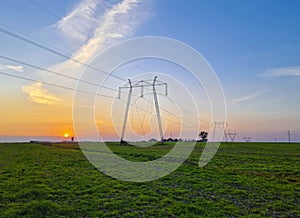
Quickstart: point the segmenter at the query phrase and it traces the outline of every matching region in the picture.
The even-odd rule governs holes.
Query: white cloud
[[[95,31],[93,37],[74,54],[74,58],[85,61],[89,60],[103,44],[111,42],[115,39],[124,38],[122,37],[128,36],[132,34],[139,21],[138,19],[134,19],[135,15],[130,13],[135,11],[139,5],[139,0],[125,0],[115,5],[109,10],[105,12],[101,19],[102,21]]]
[[[62,32],[65,37],[83,42],[83,41],[87,40],[88,36],[88,33],[98,21],[94,18],[97,7],[98,4],[102,2],[103,1],[87,0],[83,0],[66,16],[62,19],[58,21],[55,25],[58,29],[58,30]]]
[[[260,96],[265,92],[265,89],[245,96],[229,101],[231,102],[229,103],[239,103],[241,102],[255,99]]]
[[[34,103],[51,105],[52,104],[56,104],[62,101],[61,99],[52,94],[48,92],[48,90],[42,87],[43,85],[42,83],[38,82],[32,84],[31,85],[25,86],[22,87],[22,92],[26,94],[28,94],[28,99],[29,97],[30,102],[34,102]]]
[[[278,68],[266,70],[262,75],[262,76],[269,77],[276,77],[293,76],[300,76],[300,68],[299,66],[296,66],[292,67]]]
[[[72,54],[72,59],[67,60],[52,66],[48,69],[58,72],[63,72],[73,77],[80,77],[81,70],[84,66],[71,60],[74,59],[87,63],[101,50],[117,42],[121,39],[132,35],[136,29],[145,19],[151,15],[149,6],[151,6],[152,0],[123,0],[119,1],[99,0],[81,0],[73,9],[72,11],[54,25],[58,30],[62,32],[65,38],[76,46],[80,44],[79,48]],[[60,102],[61,99],[52,94],[49,93],[48,90],[42,88],[42,84],[38,83],[35,83],[30,86],[23,86],[22,91],[28,95],[31,102],[43,104],[54,104]],[[45,77],[55,83],[63,83],[64,86],[75,87],[76,83],[66,80],[59,79],[47,73]]]
[[[128,37],[134,33],[139,24],[146,19],[150,15],[148,6],[151,1],[133,0],[124,0],[114,4],[109,4],[109,1],[89,0],[83,0],[66,16],[56,24],[61,30],[66,29],[64,33],[66,38],[70,38],[74,37],[83,43],[78,50],[72,55],[72,58],[86,63],[90,61],[94,55],[102,49],[116,42],[122,38]],[[54,66],[50,69],[60,72],[67,68],[74,76],[82,65],[71,60],[67,60]]]
[[[15,65],[0,65],[0,69],[3,70],[12,70],[18,72],[24,72],[24,68],[23,66]]]

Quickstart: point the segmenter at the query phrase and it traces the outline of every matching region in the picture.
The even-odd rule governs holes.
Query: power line
[[[42,83],[46,85],[55,87],[64,89],[66,90],[77,91],[82,93],[95,95],[104,97],[109,98],[115,99],[115,97],[101,94],[84,91],[76,89],[69,87],[59,85],[47,82],[46,82],[39,80],[29,78],[15,75],[10,74],[3,72],[0,71],[0,74],[3,75],[14,78],[16,78],[33,82],[37,82]]]
[[[12,32],[17,33],[25,38],[28,38],[34,40],[39,43],[42,44],[43,44],[49,47],[50,48],[55,49],[55,50],[60,52],[63,53],[63,51],[58,48],[53,46],[54,45],[49,46],[51,45],[46,44],[35,38],[34,38],[31,36],[23,32],[18,31],[18,30],[13,27],[10,26],[3,23],[0,23],[0,25],[4,26],[5,27],[9,30],[14,31]]]
[[[75,62],[83,65],[90,68],[95,70],[100,71],[112,77],[114,77],[120,80],[125,81],[126,81],[125,79],[115,76],[104,71],[100,69],[94,67],[90,65],[75,59],[67,55],[53,49],[31,40],[14,33],[10,31],[4,29],[0,27],[0,32],[4,33],[8,35],[16,38],[23,41],[36,46],[40,48],[48,51],[64,58],[69,59]],[[168,111],[170,114],[171,114],[175,115],[173,113]],[[163,110],[167,111],[168,110],[166,110],[162,108],[162,110]],[[177,116],[176,114],[175,116]]]
[[[202,121],[200,122],[206,124],[202,126],[206,127],[210,127],[211,125],[204,121],[200,119],[201,118],[197,115],[188,110],[184,107],[178,104],[176,104],[178,107],[182,109],[190,115],[194,117],[200,121]],[[179,116],[175,114],[168,111],[168,113],[174,116],[179,117]],[[165,109],[163,108],[161,109],[165,111]],[[161,93],[160,95],[162,95]]]
[[[160,106],[161,110],[177,118],[182,119],[180,118],[183,118],[178,115],[172,112],[171,112]],[[143,100],[153,105],[155,104],[149,99],[142,98],[140,98]],[[185,120],[186,122],[192,124],[193,127],[195,127],[194,124],[186,120]],[[180,122],[176,122],[176,124],[180,124],[178,125],[182,124]]]
[[[43,71],[56,75],[66,78],[76,81],[77,81],[91,85],[101,88],[103,88],[114,91],[118,91],[117,90],[112,88],[101,85],[87,81],[75,78],[75,77],[70,76],[59,73],[55,71],[50,70],[34,65],[27,62],[20,61],[12,58],[0,55],[0,58],[11,61],[27,66]],[[178,115],[171,112],[161,107],[163,111],[167,112],[167,113],[172,115],[178,118],[180,118]],[[153,105],[153,102],[148,99],[142,98],[144,100]],[[20,78],[19,76],[11,76],[14,77]],[[7,75],[7,76],[12,74],[4,74]],[[76,92],[76,88],[71,90],[75,90]],[[31,80],[33,81],[34,79],[29,79]],[[26,79],[26,80],[30,80],[28,79]],[[44,82],[43,82],[43,83],[47,84]],[[52,87],[54,85],[53,83]],[[56,85],[55,85],[56,87],[58,86]],[[90,94],[92,94],[91,92]]]
[[[29,39],[22,36],[0,27],[0,32],[1,32],[7,35],[15,38],[22,41],[30,44],[47,51],[51,53],[55,54],[66,59],[82,65],[89,68],[103,73],[110,76],[111,77],[113,77],[122,81],[126,81],[126,80],[122,78],[106,72],[106,71],[103,70],[95,67],[79,60],[75,59],[72,57],[68,55],[51,48],[42,44]]]
[[[127,81],[126,80],[122,78],[108,73],[103,70],[97,68],[79,60],[75,59],[70,56],[55,49],[49,47],[37,42],[24,37],[15,33],[0,27],[0,31],[5,34],[13,37],[17,39],[35,46],[64,58],[80,64],[87,67],[97,71],[99,71],[110,76],[123,81]],[[117,91],[117,90],[108,87],[102,86],[100,86],[91,82],[77,79],[77,78],[65,75],[49,70],[23,62],[13,59],[2,56],[0,57],[35,68],[41,70],[54,74],[70,79],[78,81],[99,87],[105,88],[110,90]],[[39,82],[52,86],[76,91],[76,89],[72,88],[49,83],[36,80],[8,74],[2,72],[1,74],[4,75],[30,81]],[[34,4],[38,7],[55,17],[59,19],[61,19],[61,18],[51,11],[32,0],[28,0]],[[186,109],[180,105],[177,105],[181,108],[187,112],[191,115],[195,116],[196,118],[200,120],[198,116],[191,113]],[[179,116],[163,108],[161,109],[177,118]],[[93,93],[87,92],[85,91],[78,90],[77,91],[89,94],[95,94]],[[81,32],[83,32],[82,31],[73,26],[71,27],[73,28]],[[145,71],[145,69],[138,67],[144,71]],[[99,95],[101,96],[108,97],[105,95]],[[114,97],[109,96],[109,97],[114,98]],[[120,56],[119,54],[116,55]],[[153,104],[152,101],[151,104]]]
[[[126,81],[126,80],[122,78],[106,72],[93,66],[79,60],[75,59],[68,55],[56,50],[37,42],[24,37],[20,35],[5,29],[0,27],[0,32],[1,32],[7,35],[15,38],[22,41],[30,44],[47,51],[57,55],[66,59],[71,60],[76,63],[80,64],[94,70],[99,71],[103,73],[109,75],[107,76],[113,77],[122,81]],[[174,115],[174,113],[168,111],[162,108],[162,109],[171,114]],[[198,116],[191,113],[190,114],[196,117],[200,120]],[[178,107],[180,107],[186,111],[187,111],[184,107],[180,106]],[[69,79],[71,79],[70,76]],[[88,83],[92,84],[89,82],[88,82]],[[175,116],[179,117],[176,115],[175,115]]]
[[[36,6],[42,10],[46,12],[59,20],[63,20],[63,18],[59,16],[45,7],[38,3],[32,0],[28,0],[28,1]],[[80,29],[73,25],[69,24],[67,25],[74,29],[83,34],[86,35],[86,33],[85,33]]]
[[[77,78],[65,75],[59,73],[54,71],[48,70],[44,68],[37,66],[21,61],[4,56],[0,55],[0,58],[15,62],[21,64],[40,70],[54,74],[59,75],[59,76],[89,84],[94,86],[99,87],[105,88],[114,91],[118,91],[115,89],[104,86],[97,85],[97,84],[82,80],[77,79]],[[35,82],[40,82],[46,85],[52,86],[54,87],[61,88],[69,90],[76,91],[83,93],[89,94],[106,97],[114,98],[115,97],[100,94],[96,94],[91,92],[88,92],[72,88],[46,82],[43,81],[30,78],[9,74],[2,72],[0,74],[11,77],[25,80]],[[180,118],[179,116],[163,108],[162,109],[162,110],[169,114],[170,114],[178,118]],[[142,99],[147,101],[148,103],[153,104],[153,102],[147,99],[143,98]],[[178,122],[172,121],[169,119],[167,120],[176,124],[181,124]],[[139,107],[135,107],[137,108],[140,109],[143,109]]]
[[[76,81],[77,81],[94,86],[103,88],[114,91],[118,91],[117,90],[112,88],[101,85],[80,79],[79,79],[75,77],[70,76],[59,73],[55,71],[46,69],[29,63],[27,62],[20,61],[12,58],[0,55],[0,58],[4,59],[17,63],[27,66],[43,71],[56,75],[66,78]]]
[[[76,91],[86,94],[94,95],[98,96],[107,97],[105,98],[115,99],[115,97],[101,94],[97,93],[96,94],[94,93],[80,90],[69,87],[59,85],[47,82],[41,81],[43,80],[38,80],[29,78],[16,75],[14,75],[3,72],[0,71],[0,74],[6,76],[13,78],[21,79],[24,80],[34,82],[39,82],[44,84],[50,86],[67,90]],[[180,125],[181,123],[174,121],[171,120],[167,118],[164,119],[166,120],[173,123],[178,124]],[[143,108],[135,106],[137,108],[144,111],[148,112],[150,112],[143,109]],[[122,101],[126,103],[124,100],[120,99]],[[189,126],[192,128],[195,128],[191,126]],[[189,125],[184,125],[187,126]]]
[[[143,111],[147,113],[151,113],[151,111],[146,110],[143,108],[139,107],[136,105],[131,105],[134,107]],[[163,118],[166,120],[174,124],[181,125],[182,125],[182,123],[171,120],[168,118]],[[184,126],[189,127],[194,129],[196,127],[194,126],[189,125],[185,124],[184,124]],[[126,103],[126,101],[121,99],[119,100],[124,101],[122,102]]]
[[[55,13],[52,11],[51,11],[45,7],[32,0],[27,0],[30,2],[35,5],[41,9],[45,11],[59,20],[63,20],[63,18],[59,16]],[[85,35],[86,35],[86,33],[79,29],[75,26],[70,24],[71,23],[67,23],[67,25]],[[115,54],[123,59],[124,59],[124,57],[118,53],[113,50],[109,51]],[[133,65],[137,68],[140,69],[145,72],[147,71],[143,68],[137,65]]]
[[[150,111],[140,107],[135,104],[132,105],[132,106],[147,113],[153,113]],[[172,123],[177,125],[181,125],[182,123],[175,121],[172,120],[168,118],[163,118],[166,120]],[[184,126],[192,128],[195,128],[195,126],[189,125],[184,124]],[[122,99],[117,99],[125,103],[127,103],[126,101]],[[179,116],[178,118],[180,118]]]
[[[36,6],[50,14],[56,18],[60,20],[63,19],[51,11],[41,5],[36,2],[32,0],[27,0]],[[79,31],[80,31],[80,30],[72,26],[74,28]]]

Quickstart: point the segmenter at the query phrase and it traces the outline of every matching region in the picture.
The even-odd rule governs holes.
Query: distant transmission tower
[[[251,142],[252,141],[252,137],[246,137],[246,135],[243,139],[246,141],[244,142]]]
[[[235,132],[227,132],[227,137],[228,135],[231,140],[231,142],[234,142],[235,138],[237,135],[237,133]]]
[[[212,141],[214,141],[215,136],[216,128],[222,128],[224,129],[225,127],[229,127],[228,126],[227,122],[223,121],[220,122],[214,121],[213,126],[213,134]],[[227,136],[225,131],[224,130],[226,141],[227,143]]]
[[[290,130],[288,131],[287,132],[288,138],[288,142],[291,143],[291,135],[292,135]]]
[[[121,98],[121,90],[124,89],[129,89],[128,97],[127,102],[124,118],[123,126],[121,136],[121,145],[125,144],[126,143],[124,140],[126,127],[127,123],[129,107],[130,107],[131,99],[133,88],[141,88],[141,93],[140,97],[144,97],[144,88],[149,86],[152,87],[153,94],[157,117],[159,131],[161,142],[163,142],[164,137],[163,135],[161,119],[157,94],[156,87],[159,86],[165,86],[165,95],[167,95],[167,83],[163,82],[157,80],[157,76],[155,76],[153,82],[149,82],[149,80],[132,81],[128,78],[128,84],[119,88],[118,97]]]

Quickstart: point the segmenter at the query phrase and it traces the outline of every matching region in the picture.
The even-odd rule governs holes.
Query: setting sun
[[[66,132],[64,135],[65,138],[68,138],[69,136],[68,132],[67,134]]]

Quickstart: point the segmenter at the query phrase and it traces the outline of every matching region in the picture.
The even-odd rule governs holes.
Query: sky
[[[168,37],[182,42],[192,47],[203,56],[214,70],[224,91],[227,109],[226,132],[237,132],[237,140],[243,141],[245,137],[251,137],[253,141],[288,141],[287,131],[291,132],[292,141],[300,141],[300,27],[300,2],[295,0],[278,1],[266,0],[217,0],[213,1],[195,0],[146,0],[51,0],[1,0],[0,5],[0,72],[0,95],[1,100],[0,127],[0,141],[15,141],[28,139],[49,140],[62,140],[64,133],[75,136],[73,124],[74,90],[84,72],[89,72],[86,66],[74,62],[75,59],[98,67],[97,55],[112,45],[133,37],[154,36]],[[94,103],[97,112],[94,117],[101,136],[106,140],[117,140],[120,136],[128,92],[118,102],[116,90],[130,78],[134,80],[153,79],[155,72],[161,72],[159,80],[168,82],[168,96],[164,95],[164,89],[158,89],[165,137],[195,138],[194,130],[200,125],[200,130],[211,131],[213,121],[210,115],[209,100],[204,90],[198,87],[185,69],[173,63],[161,60],[147,59],[127,63],[115,70],[114,74],[124,79],[108,78],[103,84],[114,90],[105,90],[101,93],[115,98],[97,97]],[[137,98],[141,90],[134,90],[135,97],[130,109],[126,137],[130,139],[146,140],[150,138],[159,138],[152,91],[148,90],[144,98]],[[39,44],[42,48],[17,38],[14,34]],[[191,92],[198,108],[192,108],[192,100],[186,100]],[[87,141],[91,135],[86,128],[85,132]],[[180,121],[187,128],[181,132]],[[92,77],[88,77],[89,83],[95,81]],[[85,91],[96,89],[88,86]],[[114,58],[120,58],[121,54],[115,54]],[[38,70],[29,65],[39,66]],[[88,98],[82,93],[82,99]]]

